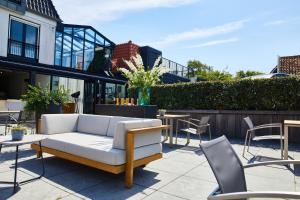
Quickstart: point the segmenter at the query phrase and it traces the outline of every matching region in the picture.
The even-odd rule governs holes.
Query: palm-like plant
[[[153,67],[149,70],[145,70],[145,68],[141,57],[138,53],[136,56],[132,56],[130,60],[122,60],[125,62],[129,69],[121,68],[119,68],[119,70],[128,80],[127,85],[128,83],[129,88],[138,88],[141,93],[142,98],[147,100],[146,104],[149,103],[150,98],[149,100],[148,89],[153,86],[154,86],[160,82],[160,76],[167,72],[169,70],[160,63],[162,57],[158,57],[155,62]]]

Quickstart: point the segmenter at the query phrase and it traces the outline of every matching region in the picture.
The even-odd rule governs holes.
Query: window
[[[38,59],[38,44],[37,46],[38,40],[38,28],[27,24],[25,24],[15,20],[11,20],[10,32],[9,47],[9,55],[19,56],[22,57],[32,59]]]

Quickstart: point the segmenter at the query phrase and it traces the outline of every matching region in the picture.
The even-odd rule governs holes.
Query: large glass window
[[[86,71],[97,74],[102,74],[109,69],[109,65],[112,53],[113,46],[114,44],[108,40],[99,33],[92,28],[83,26],[69,25],[64,25],[63,29],[57,30],[56,37],[55,61],[55,65],[60,66]]]
[[[60,66],[62,65],[62,33],[58,32],[56,32],[56,36],[55,51],[55,65]]]
[[[9,54],[12,55],[26,57],[24,58],[38,59],[38,28],[15,20],[11,20],[10,32],[9,47]]]
[[[72,37],[70,35],[64,34],[63,41],[63,51],[62,62],[62,66],[66,67],[70,67],[71,63],[71,51]]]

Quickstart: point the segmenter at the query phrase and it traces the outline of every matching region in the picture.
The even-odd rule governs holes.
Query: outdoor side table
[[[157,118],[163,120],[163,121],[165,120],[166,121],[166,125],[170,125],[169,134],[168,133],[169,137],[169,144],[171,148],[173,145],[173,132],[174,120],[178,119],[182,119],[189,118],[190,116],[190,115],[174,114],[166,114],[162,116],[158,115],[157,114]]]
[[[16,188],[21,184],[22,184],[36,180],[41,178],[45,173],[44,159],[42,153],[41,141],[47,138],[47,136],[39,135],[25,135],[21,141],[13,141],[11,140],[11,136],[0,136],[0,153],[3,146],[11,146],[16,147],[15,165],[14,174],[14,182],[0,181],[0,184],[13,184],[14,186],[14,193],[16,192]],[[17,174],[18,162],[19,146],[20,146],[28,144],[37,143],[35,142],[39,143],[41,154],[42,174],[38,177],[27,180],[21,182],[17,182]]]
[[[295,127],[300,128],[300,121],[298,120],[284,120],[283,124],[284,128],[284,159],[287,160],[288,160],[288,141],[289,137],[288,139],[289,133],[289,127]]]

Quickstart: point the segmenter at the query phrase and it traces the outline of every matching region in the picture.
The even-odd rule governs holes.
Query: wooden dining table
[[[178,119],[185,119],[190,117],[190,115],[178,114],[166,114],[162,116],[161,115],[157,115],[157,118],[162,120],[164,125],[170,125],[170,129],[168,130],[167,131],[167,137],[169,137],[169,144],[171,148],[173,145],[173,132],[174,122]],[[167,138],[166,139],[167,141]]]

